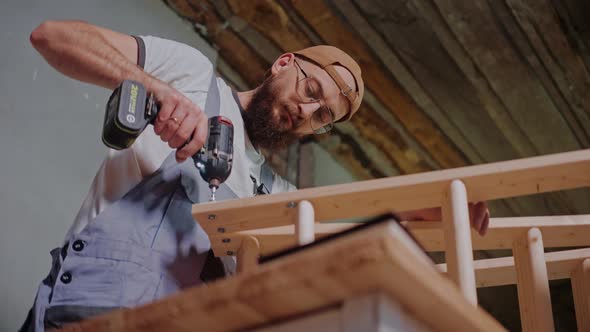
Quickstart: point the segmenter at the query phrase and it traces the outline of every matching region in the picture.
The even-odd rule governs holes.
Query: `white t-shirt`
[[[142,180],[157,170],[165,159],[173,150],[154,133],[153,126],[148,126],[129,149],[118,151],[109,148],[105,158],[93,181],[92,185],[66,237],[79,232],[101,212],[119,199]],[[169,84],[189,98],[202,109],[204,109],[209,83],[214,72],[212,63],[199,51],[185,44],[150,36],[137,37],[140,49],[139,62],[146,72]],[[232,172],[225,183],[241,198],[254,196],[252,176],[260,183],[261,167],[265,159],[252,145],[246,134],[239,106],[232,94],[231,88],[221,79],[217,77],[217,83],[220,95],[220,114],[230,119],[234,125],[234,154]],[[294,186],[275,174],[272,189],[273,193],[296,190]]]

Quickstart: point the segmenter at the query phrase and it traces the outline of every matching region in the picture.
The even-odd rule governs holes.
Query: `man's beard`
[[[298,139],[297,135],[290,131],[284,130],[281,128],[280,124],[275,122],[273,111],[273,103],[276,99],[277,89],[275,86],[273,77],[270,77],[262,83],[253,96],[243,115],[244,122],[247,133],[253,145],[258,148],[273,149],[277,149],[285,147]]]

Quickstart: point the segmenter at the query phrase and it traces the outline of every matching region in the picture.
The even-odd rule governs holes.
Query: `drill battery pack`
[[[157,112],[157,108],[151,96],[148,98],[147,92],[143,85],[138,82],[130,80],[125,80],[111,95],[106,106],[102,137],[103,143],[109,147],[118,150],[125,149],[132,145],[135,140],[141,133],[149,123],[153,121]]]

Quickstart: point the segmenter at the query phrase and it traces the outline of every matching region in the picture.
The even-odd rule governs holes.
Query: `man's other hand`
[[[469,215],[471,227],[483,237],[486,233],[489,225],[490,213],[486,202],[477,202],[475,203],[469,203]],[[440,208],[428,208],[419,210],[407,211],[396,213],[404,221],[442,221],[442,213]]]
[[[188,98],[178,91],[166,84],[160,83],[153,91],[154,95],[160,106],[160,110],[154,124],[154,130],[157,135],[172,148],[177,149],[176,154],[176,161],[182,162],[193,155],[203,146],[207,136],[208,130],[208,120],[206,114]]]
[[[486,234],[489,225],[490,213],[486,202],[479,202],[475,203],[469,203],[469,214],[472,228],[476,231],[482,236]]]

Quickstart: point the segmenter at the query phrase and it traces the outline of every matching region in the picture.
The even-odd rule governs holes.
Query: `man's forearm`
[[[132,61],[111,44],[100,32],[97,28],[87,23],[75,21],[62,22],[55,22],[49,21],[42,24],[32,32],[30,39],[34,47],[46,60],[50,65],[63,74],[78,80],[113,89],[125,79],[132,79],[140,82],[153,91],[157,83],[156,79],[147,74]]]

